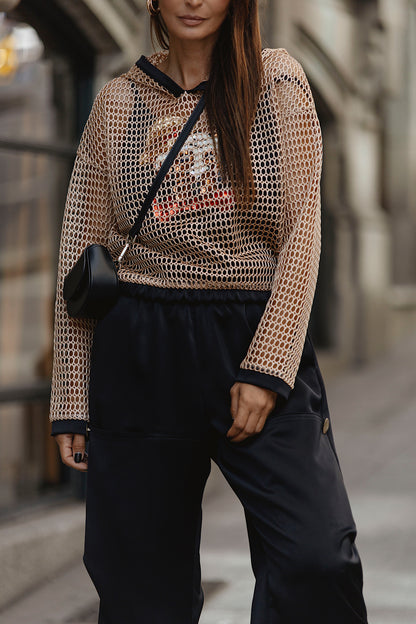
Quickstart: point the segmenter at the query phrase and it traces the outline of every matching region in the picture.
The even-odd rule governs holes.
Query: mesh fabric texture
[[[137,242],[131,245],[118,272],[121,281],[171,288],[271,290],[271,294],[247,352],[240,366],[240,371],[272,376],[292,388],[300,362],[316,284],[320,251],[320,185],[322,154],[322,137],[311,90],[301,65],[284,48],[262,50],[264,72],[262,88],[250,140],[250,148],[257,195],[254,206],[235,206],[231,185],[220,176],[204,110],[161,186],[143,223]],[[167,53],[158,51],[147,58],[143,57],[126,72],[105,84],[96,96],[79,144],[68,188],[61,234],[55,307],[54,348],[50,420],[69,419],[88,420],[89,363],[95,320],[69,318],[62,295],[63,279],[89,243],[105,244],[115,260],[119,256],[145,195],[163,160],[200,97],[202,87],[185,91],[158,68]]]

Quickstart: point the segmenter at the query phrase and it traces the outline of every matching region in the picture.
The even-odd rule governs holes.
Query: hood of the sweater
[[[141,85],[145,85],[151,88],[162,91],[177,98],[185,92],[190,93],[204,91],[208,83],[207,80],[201,82],[193,88],[189,90],[185,90],[158,67],[168,55],[168,51],[160,51],[154,53],[147,57],[142,55],[126,73],[126,77]]]

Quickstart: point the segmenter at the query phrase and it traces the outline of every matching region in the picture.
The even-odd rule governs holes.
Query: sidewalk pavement
[[[364,568],[364,594],[367,604],[370,624],[415,624],[416,618],[416,456],[414,448],[416,436],[416,336],[411,336],[387,356],[370,366],[334,377],[323,367],[336,446],[358,531],[357,544]],[[214,465],[211,477],[215,482],[204,502],[203,530],[201,556],[206,600],[200,624],[248,624],[253,584],[243,512],[239,502]],[[76,563],[0,614],[1,624],[97,624],[97,596],[81,560]]]

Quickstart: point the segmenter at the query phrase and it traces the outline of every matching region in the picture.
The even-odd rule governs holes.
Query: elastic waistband
[[[238,289],[204,289],[182,288],[164,288],[143,284],[119,281],[120,292],[124,295],[141,298],[152,301],[197,303],[204,302],[235,302],[246,303],[251,302],[255,303],[266,302],[270,296],[271,291],[262,291]]]

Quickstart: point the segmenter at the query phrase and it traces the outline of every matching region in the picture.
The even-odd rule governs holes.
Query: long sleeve
[[[322,142],[321,131],[309,85],[301,65],[286,53],[286,71],[275,78],[271,93],[271,103],[280,134],[284,197],[283,216],[279,222],[276,234],[277,262],[271,294],[245,357],[241,363],[236,380],[272,389],[287,398],[294,384],[302,353],[314,295],[318,271],[321,238],[320,185],[322,158]]]
[[[67,432],[84,432],[88,414],[88,396],[90,355],[93,333],[96,321],[92,319],[76,319],[68,315],[62,291],[64,279],[87,245],[94,243],[105,244],[113,217],[112,202],[107,171],[105,103],[103,96],[103,88],[96,97],[79,143],[67,193],[62,226],[60,243],[55,306],[52,383],[49,419],[52,423],[51,435]]]

